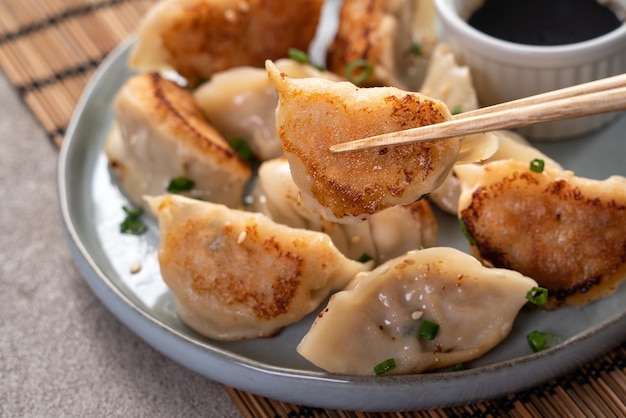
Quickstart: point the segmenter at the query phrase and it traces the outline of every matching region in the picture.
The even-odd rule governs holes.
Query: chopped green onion
[[[185,177],[178,177],[172,179],[169,184],[167,188],[167,192],[177,194],[192,190],[195,185],[194,181]]]
[[[462,106],[460,105],[458,105],[453,108],[451,113],[452,115],[456,115],[462,113]]]
[[[243,138],[233,138],[228,141],[229,145],[235,150],[244,161],[250,161],[253,155],[252,150],[248,141]]]
[[[309,58],[307,53],[299,49],[295,48],[289,48],[288,51],[288,57],[295,61],[296,61],[300,63],[306,64],[309,62]]]
[[[546,349],[550,347],[558,341],[558,337],[554,334],[541,332],[536,330],[531,332],[527,336],[527,341],[533,352],[538,352]]]
[[[359,262],[364,263],[365,263],[373,259],[373,257],[367,253],[363,253],[358,259]]]
[[[374,371],[377,376],[387,372],[396,368],[396,366],[395,359],[391,358],[388,359],[374,366]]]
[[[120,225],[120,232],[124,234],[141,235],[147,231],[147,227],[140,218],[144,211],[140,208],[134,209],[123,205],[123,209],[126,214],[126,218],[124,220]]]
[[[421,325],[419,329],[418,334],[419,338],[425,340],[433,340],[436,336],[440,327],[437,323],[425,320]]]
[[[461,363],[457,364],[452,367],[452,371],[460,371],[465,370],[465,365]]]
[[[472,246],[476,244],[476,242],[467,229],[467,227],[462,217],[460,217],[459,219],[458,217],[460,227],[462,232],[464,236],[468,241],[468,243]]]
[[[536,159],[531,160],[530,165],[530,170],[537,173],[542,173],[544,169],[545,164],[544,160],[536,158]]]
[[[410,50],[412,55],[417,56],[421,56],[422,54],[422,49],[420,44],[416,43],[412,43],[411,48]]]
[[[358,85],[365,81],[373,72],[373,67],[367,60],[363,59],[356,59],[348,64],[345,69],[345,73],[346,79],[354,84]]]
[[[541,287],[534,287],[528,291],[526,295],[526,299],[530,302],[536,305],[541,306],[547,302],[548,298],[548,289]]]

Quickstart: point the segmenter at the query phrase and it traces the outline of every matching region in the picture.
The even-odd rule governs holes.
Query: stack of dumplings
[[[344,0],[339,13],[339,25],[326,53],[327,71],[302,58],[287,57],[290,49],[311,50],[324,1],[268,2],[257,0],[166,0],[156,3],[141,22],[128,64],[136,72],[119,90],[113,104],[115,120],[104,146],[112,173],[126,198],[159,220],[158,257],[162,278],[172,292],[179,318],[190,328],[209,339],[226,341],[271,337],[315,311],[318,315],[295,350],[315,366],[332,373],[366,376],[378,374],[376,365],[392,361],[388,374],[418,373],[473,361],[507,338],[530,293],[538,286],[549,289],[547,309],[589,304],[614,292],[626,276],[626,179],[617,175],[603,181],[579,178],[510,130],[447,139],[334,154],[330,145],[451,120],[454,114],[479,107],[468,68],[458,64],[449,48],[431,35],[435,26],[431,0]],[[437,211],[462,222],[467,234],[469,254],[438,245]],[[188,180],[189,189],[179,194],[166,192],[173,179]],[[418,329],[426,322],[437,324],[438,334],[420,339]],[[369,68],[372,72],[358,83],[350,78]],[[417,61],[415,40],[425,42]],[[352,75],[348,70],[355,61],[364,64]],[[542,171],[532,171],[531,161],[541,161]]]

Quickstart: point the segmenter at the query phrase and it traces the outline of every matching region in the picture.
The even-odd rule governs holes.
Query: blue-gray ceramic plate
[[[352,377],[329,374],[315,367],[297,354],[295,347],[312,322],[315,313],[286,329],[274,338],[232,342],[211,341],[190,330],[177,318],[172,297],[160,276],[156,255],[157,227],[151,222],[149,233],[140,237],[119,234],[119,225],[124,217],[122,208],[127,202],[108,170],[103,150],[103,141],[112,123],[112,98],[131,73],[126,66],[127,52],[133,40],[128,40],[112,52],[93,77],[77,107],[61,150],[58,174],[61,212],[70,247],[76,262],[90,287],[111,312],[148,343],[177,362],[209,378],[227,385],[268,397],[298,404],[327,408],[375,411],[411,410],[456,405],[484,400],[528,388],[565,373],[626,340],[626,286],[622,286],[614,295],[582,308],[566,308],[552,312],[522,311],[510,336],[498,347],[460,372],[438,372],[408,376]],[[622,117],[602,131],[579,139],[564,142],[537,144],[544,152],[581,176],[602,179],[614,174],[626,175],[626,119]],[[440,244],[467,250],[455,218],[440,213]],[[560,336],[560,344],[543,352],[532,353],[525,340],[526,334],[534,328]],[[133,265],[142,265],[140,272],[131,274]]]

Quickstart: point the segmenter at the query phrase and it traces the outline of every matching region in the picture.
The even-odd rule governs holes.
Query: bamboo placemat
[[[0,65],[20,96],[41,124],[54,144],[60,145],[73,110],[85,85],[104,57],[133,31],[141,17],[156,0],[0,0]],[[245,417],[466,417],[502,417],[579,416],[626,417],[626,341],[621,346],[582,367],[575,372],[532,389],[497,399],[459,407],[435,409],[408,413],[394,413],[380,414],[327,410],[295,405],[264,398],[231,388],[226,388],[232,399]]]

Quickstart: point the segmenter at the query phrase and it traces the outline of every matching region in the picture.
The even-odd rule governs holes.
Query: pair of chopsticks
[[[407,144],[463,136],[476,133],[515,128],[534,124],[622,110],[626,110],[626,74],[615,76],[508,102],[474,110],[456,115],[449,121],[370,137],[333,145],[329,148],[331,152],[343,152],[385,146]]]

